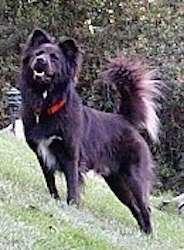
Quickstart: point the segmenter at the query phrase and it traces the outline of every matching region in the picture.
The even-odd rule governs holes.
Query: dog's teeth
[[[48,94],[46,89],[43,93],[43,99],[46,99],[47,98],[47,94]]]
[[[34,76],[38,77],[36,76],[40,77],[44,76],[45,72],[44,71],[40,72],[37,72],[35,69],[34,71]]]

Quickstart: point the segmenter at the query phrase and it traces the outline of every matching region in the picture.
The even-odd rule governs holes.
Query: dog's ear
[[[72,77],[75,84],[78,82],[79,72],[80,74],[82,62],[84,52],[81,47],[81,46],[78,45],[75,40],[71,38],[67,38],[67,39],[61,41],[58,45],[66,58],[69,61],[72,74]]]
[[[28,38],[26,43],[23,47],[22,45],[22,59],[23,63],[27,63],[29,59],[29,54],[32,49],[42,44],[47,43],[52,43],[54,40],[51,36],[41,29],[40,28],[36,28],[31,34]]]
[[[27,47],[35,47],[40,45],[44,43],[50,43],[52,42],[52,38],[44,31],[42,29],[36,28],[32,33],[28,39],[27,43]]]
[[[59,46],[66,58],[68,58],[70,60],[74,60],[76,59],[78,55],[79,49],[77,45],[75,40],[71,38],[67,39],[59,43]]]

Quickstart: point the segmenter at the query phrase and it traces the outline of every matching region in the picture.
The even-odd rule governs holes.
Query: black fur
[[[20,87],[22,95],[22,116],[27,143],[38,157],[50,194],[55,198],[59,198],[54,176],[56,170],[64,172],[66,179],[68,193],[66,202],[77,204],[79,200],[80,186],[83,182],[82,174],[92,169],[101,175],[121,202],[128,206],[140,227],[145,233],[152,233],[148,197],[152,181],[154,164],[147,144],[139,133],[138,128],[147,127],[149,131],[149,111],[147,99],[153,102],[155,90],[152,86],[156,83],[152,80],[143,65],[119,56],[108,63],[103,74],[104,81],[115,84],[121,95],[121,103],[118,114],[101,112],[83,105],[75,87],[76,79],[80,71],[82,59],[82,53],[74,40],[70,39],[57,43],[44,31],[36,28],[28,39],[22,58],[22,67],[20,79]],[[64,101],[64,105],[53,114],[48,114],[48,110],[60,100]],[[155,111],[152,104],[152,110],[155,115]]]

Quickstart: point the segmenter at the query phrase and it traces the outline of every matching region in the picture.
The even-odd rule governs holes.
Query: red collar
[[[47,110],[47,112],[50,116],[51,115],[57,112],[58,111],[65,105],[66,101],[65,100],[61,100],[59,101]]]

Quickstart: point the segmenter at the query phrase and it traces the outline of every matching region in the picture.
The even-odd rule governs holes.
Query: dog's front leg
[[[38,156],[38,159],[43,172],[46,183],[51,196],[52,197],[55,199],[59,199],[60,198],[58,192],[57,188],[56,188],[54,172],[53,170],[48,168],[41,157]]]
[[[71,160],[69,161],[65,161],[64,172],[66,180],[67,186],[67,202],[69,205],[73,205],[74,204],[78,205],[79,201],[79,180],[78,165],[78,161],[76,160]]]

